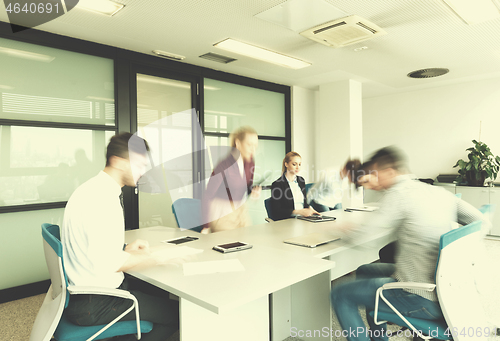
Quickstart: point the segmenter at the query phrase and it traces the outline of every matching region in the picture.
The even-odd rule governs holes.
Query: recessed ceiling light
[[[182,60],[186,58],[185,56],[179,55],[164,51],[158,50],[153,50],[152,52],[156,55],[161,57],[169,59],[178,61]]]
[[[125,5],[108,0],[79,0],[77,6],[77,7],[91,11],[109,16],[112,16],[125,7]]]
[[[413,78],[429,78],[441,76],[448,73],[450,69],[442,68],[426,68],[428,69],[423,69],[414,71],[407,74],[408,77]]]
[[[214,46],[219,48],[243,55],[264,61],[276,64],[281,66],[288,67],[294,69],[298,69],[310,66],[311,64],[298,59],[294,58],[259,47],[241,42],[229,38],[218,43],[214,44]]]
[[[363,46],[361,47],[355,48],[354,51],[357,52],[368,49],[368,48],[367,46]]]
[[[495,19],[500,17],[500,12],[497,6],[490,0],[443,0],[458,16],[468,24],[471,25],[489,20]]]

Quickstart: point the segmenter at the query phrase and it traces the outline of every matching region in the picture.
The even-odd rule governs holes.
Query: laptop
[[[335,235],[323,233],[313,233],[311,234],[305,235],[284,240],[284,243],[307,247],[312,248],[335,241],[341,239],[341,237]]]
[[[303,216],[297,216],[297,219],[299,219],[312,222],[318,222],[333,221],[337,219],[335,217],[327,216],[312,215],[307,217]]]
[[[347,207],[346,206],[345,211],[359,211],[372,212],[377,210],[379,208],[375,206],[362,206],[360,207]]]

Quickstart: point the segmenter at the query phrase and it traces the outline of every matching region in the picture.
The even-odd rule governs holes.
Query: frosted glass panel
[[[256,152],[255,159],[254,182],[258,182],[265,180],[262,185],[264,186],[268,185],[270,186],[272,182],[281,176],[282,161],[285,155],[285,141],[266,140],[260,139],[258,143],[258,147]],[[205,169],[205,174],[207,182],[210,175],[214,167],[223,159],[227,156],[227,154],[215,155],[211,152],[207,154],[210,155],[209,160],[206,160]],[[213,146],[228,146],[228,138],[222,137],[205,136],[205,142],[208,150]]]
[[[255,167],[255,181],[264,180],[265,178],[263,185],[271,185],[273,181],[274,181],[281,176],[282,161],[286,153],[285,141],[260,140],[255,159],[256,166]]]
[[[0,206],[18,205],[48,202],[67,201],[76,187],[98,173],[105,165],[105,148],[110,138],[114,135],[114,131],[100,131],[13,126],[0,126],[1,135],[0,148]]]
[[[51,223],[61,225],[64,212],[64,209],[52,209],[48,210],[33,211],[14,213],[6,213],[0,214],[0,226],[2,226],[2,238],[5,242],[2,245],[2,254],[3,260],[0,264],[0,273],[9,275],[0,276],[0,290],[17,286],[49,279],[43,248],[41,230],[41,223]]]
[[[193,198],[193,192],[193,147],[192,138],[194,113],[191,109],[191,83],[141,74],[137,74],[138,134],[147,140],[151,150],[151,157],[152,167],[139,182],[139,226],[144,227],[160,225],[173,227],[177,226],[171,207],[173,202],[179,198]]]
[[[252,126],[261,135],[281,137],[285,137],[285,103],[284,94],[215,80],[209,79],[205,79],[204,91],[205,121],[205,132],[212,132],[229,133],[241,126],[246,125]]]
[[[113,60],[82,54],[0,38],[0,107],[0,117],[10,119],[111,125],[115,125],[114,92],[114,71]]]

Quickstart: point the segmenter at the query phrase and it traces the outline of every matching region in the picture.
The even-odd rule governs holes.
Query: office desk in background
[[[201,238],[181,245],[205,250],[193,257],[192,261],[206,261],[230,259],[238,259],[246,271],[188,276],[184,276],[182,266],[165,265],[130,273],[180,297],[180,332],[182,341],[201,340],[269,340],[280,341],[290,336],[291,327],[295,330],[322,330],[331,327],[331,312],[329,298],[332,277],[337,278],[363,264],[378,259],[374,251],[386,244],[389,239],[387,233],[372,236],[361,245],[354,246],[338,241],[311,249],[282,243],[284,239],[315,232],[335,229],[336,222],[312,223],[295,219],[281,221],[205,235],[190,231],[182,231],[176,228],[153,227],[126,232],[126,243],[140,238],[148,241],[151,246],[159,245],[163,240],[189,235]],[[222,254],[212,250],[213,245],[239,241],[253,244],[253,249],[227,254]],[[357,217],[365,213],[354,213],[334,212],[339,220]],[[329,338],[314,338],[300,337],[305,340],[328,340]],[[330,259],[340,263],[336,265]],[[341,270],[336,270],[339,265]]]

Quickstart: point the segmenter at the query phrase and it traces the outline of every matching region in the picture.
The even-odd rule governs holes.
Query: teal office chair
[[[494,204],[485,204],[480,207],[479,210],[490,222],[493,222],[493,218],[495,211],[496,205]]]
[[[271,202],[271,198],[268,198],[264,200],[264,203],[267,214],[268,217],[264,219],[268,222],[272,222],[274,221],[272,213]]]
[[[87,287],[69,286],[64,269],[63,253],[60,238],[59,226],[45,223],[42,228],[44,251],[51,281],[51,285],[36,318],[29,341],[49,341],[53,336],[56,341],[85,341],[96,340],[130,334],[137,334],[137,338],[141,339],[141,333],[146,333],[152,330],[153,323],[145,321],[140,321],[138,301],[130,292],[124,290],[95,287]],[[82,326],[74,325],[65,318],[64,311],[70,300],[70,294],[93,294],[115,296],[131,300],[131,307],[118,317],[107,325],[89,326]],[[136,316],[136,321],[118,321],[123,317],[135,308]]]
[[[307,183],[305,186],[306,192],[307,193],[311,187],[312,188],[314,185],[314,183]]]
[[[484,204],[486,205],[482,205],[479,209],[480,212],[484,214],[493,214],[495,210],[496,206],[495,204]]]
[[[442,235],[440,239],[440,245],[436,273],[436,284],[400,282],[388,283],[378,289],[376,295],[375,310],[369,313],[374,319],[376,324],[391,322],[408,328],[421,338],[427,340],[432,339],[461,341],[468,340],[477,340],[478,329],[483,333],[490,331],[484,311],[481,305],[475,282],[477,274],[475,252],[480,246],[481,234],[481,222],[477,221],[470,224],[450,231]],[[404,316],[392,306],[383,295],[383,291],[393,289],[418,289],[430,291],[436,290],[445,320],[428,320],[412,318]],[[378,312],[378,305],[381,298],[394,312],[392,313]],[[420,332],[431,331],[430,335],[424,335]],[[475,333],[470,333],[473,327]]]
[[[175,201],[172,205],[172,211],[174,215],[179,228],[188,229],[192,230],[200,233],[203,227],[202,221],[202,217],[201,200],[197,199],[187,198],[180,198]]]

